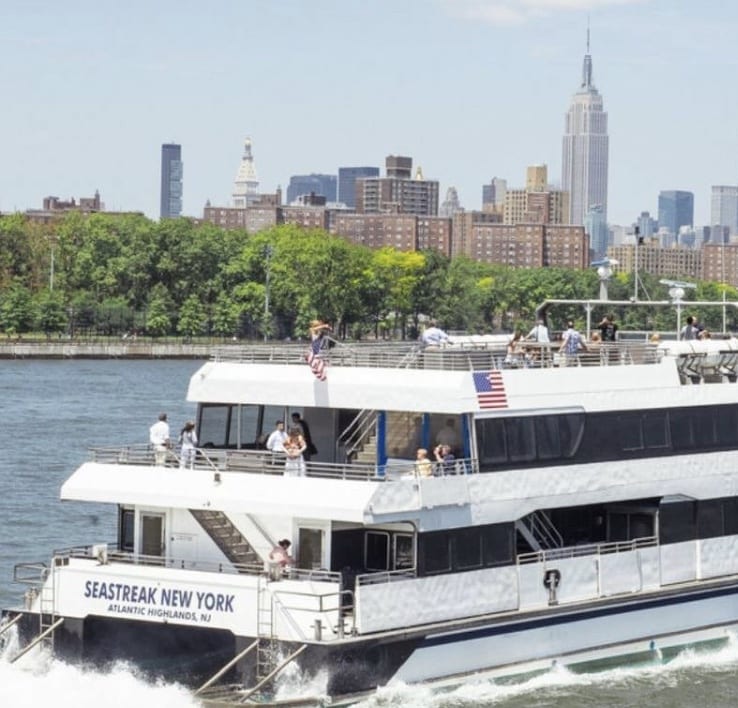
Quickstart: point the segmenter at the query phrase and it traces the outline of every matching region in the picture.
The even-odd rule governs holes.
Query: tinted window
[[[508,419],[505,422],[507,441],[508,454],[510,462],[528,461],[536,459],[536,451],[535,440],[533,432],[534,428],[534,420],[531,416],[526,418]]]
[[[198,428],[198,438],[202,447],[213,447],[220,448],[225,447],[226,443],[227,430],[231,407],[226,405],[203,405],[200,411],[200,420]]]
[[[479,450],[479,456],[481,464],[488,464],[503,463],[507,462],[507,455],[504,422],[502,419],[486,419],[477,421],[477,435]]]
[[[666,412],[662,411],[645,412],[642,418],[643,436],[645,447],[650,449],[659,448],[664,448],[669,446],[668,428],[668,420]]]
[[[694,442],[693,429],[691,423],[689,411],[674,411],[669,414],[670,429],[672,445],[675,450],[687,450],[694,448]]]
[[[450,552],[450,535],[446,532],[429,533],[421,536],[423,543],[423,551],[424,569],[426,574],[430,574],[451,571]]]
[[[696,539],[696,529],[694,507],[694,502],[674,502],[662,504],[659,510],[659,533],[661,543],[674,543]]]
[[[623,415],[618,418],[617,423],[617,433],[621,448],[624,451],[639,450],[643,448],[643,442],[640,415]]]
[[[726,535],[738,535],[738,498],[729,498],[724,500],[723,501],[723,515],[724,531]]]
[[[554,459],[561,456],[561,437],[559,421],[559,417],[549,416],[544,416],[535,419],[535,428],[538,459]]]
[[[513,558],[513,524],[496,524],[487,526],[482,529],[483,553],[484,566],[493,566],[511,562]]]
[[[365,538],[365,565],[368,570],[380,571],[389,570],[389,534],[384,532],[367,532]]]
[[[480,529],[472,527],[472,528],[458,530],[454,533],[455,549],[455,567],[461,570],[468,569],[478,568],[482,566],[482,547]]]
[[[700,500],[697,505],[697,526],[698,538],[702,539],[723,536],[723,502],[720,500]]]

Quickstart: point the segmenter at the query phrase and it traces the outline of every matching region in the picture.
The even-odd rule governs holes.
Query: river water
[[[0,394],[3,449],[0,455],[0,608],[20,604],[24,588],[12,582],[14,563],[48,560],[53,549],[115,539],[115,509],[110,506],[58,501],[62,481],[87,457],[88,446],[147,442],[148,430],[160,411],[167,411],[173,434],[194,414],[194,406],[185,401],[188,380],[202,362],[190,361],[65,360],[66,361],[0,361]],[[434,692],[424,688],[399,686],[380,690],[377,695],[361,704],[362,708],[468,708],[479,707],[522,708],[632,707],[664,708],[700,706],[735,708],[738,704],[738,640],[723,648],[703,653],[685,652],[669,665],[619,669],[593,674],[574,674],[561,668],[515,687],[471,679],[452,691]],[[185,708],[198,706],[184,688],[174,685],[148,683],[123,664],[107,672],[88,671],[59,662],[37,649],[13,665],[7,662],[13,648],[8,646],[0,656],[0,708],[23,708],[41,705],[73,705],[77,708],[148,708]]]

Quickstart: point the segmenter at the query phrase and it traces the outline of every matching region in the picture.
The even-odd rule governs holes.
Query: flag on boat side
[[[507,408],[508,406],[504,383],[501,371],[497,370],[491,371],[473,372],[474,384],[480,409]]]
[[[307,362],[316,378],[321,381],[326,381],[326,376],[325,370],[326,366],[321,354],[320,345],[320,340],[315,340],[305,355],[305,361]]]

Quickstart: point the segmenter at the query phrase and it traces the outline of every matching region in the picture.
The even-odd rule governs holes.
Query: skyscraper
[[[161,152],[161,180],[160,203],[160,219],[181,217],[182,209],[183,179],[183,164],[181,158],[181,146],[177,144],[163,144]]]
[[[587,35],[587,52],[584,58],[581,87],[574,95],[565,119],[565,133],[563,138],[562,189],[570,193],[570,224],[583,225],[586,217],[592,207],[598,206],[602,219],[607,220],[607,200],[609,139],[607,133],[607,115],[604,111],[602,98],[592,82],[592,61],[589,51],[589,29]]]
[[[370,177],[379,177],[380,171],[378,167],[366,167],[340,167],[338,170],[338,192],[337,199],[348,207],[353,209],[356,205],[356,180],[361,178]]]
[[[244,142],[244,152],[240,162],[236,178],[234,184],[234,188],[232,196],[234,208],[245,208],[249,206],[258,199],[258,195],[259,183],[251,150],[252,143],[250,137],[247,137]]]
[[[287,189],[286,195],[288,205],[296,202],[300,196],[313,194],[325,197],[327,202],[335,202],[337,193],[337,179],[335,175],[319,174],[313,173],[309,175],[295,175],[291,176]]]
[[[721,185],[719,186],[712,186],[711,195],[711,226],[727,226],[733,234],[738,233],[738,186],[731,186]]]
[[[669,190],[659,192],[658,203],[658,221],[659,229],[665,228],[674,237],[679,234],[680,227],[685,226],[693,227],[694,199],[693,193],[679,190]]]

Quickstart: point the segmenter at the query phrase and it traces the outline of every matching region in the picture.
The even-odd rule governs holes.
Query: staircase
[[[515,525],[516,529],[525,540],[533,551],[538,551],[563,547],[563,539],[558,531],[550,520],[546,512],[542,510],[537,510],[521,519],[516,520]]]
[[[220,511],[198,510],[189,509],[193,516],[231,563],[246,565],[257,565],[263,563],[263,559],[254,549],[230,520],[225,513]]]

